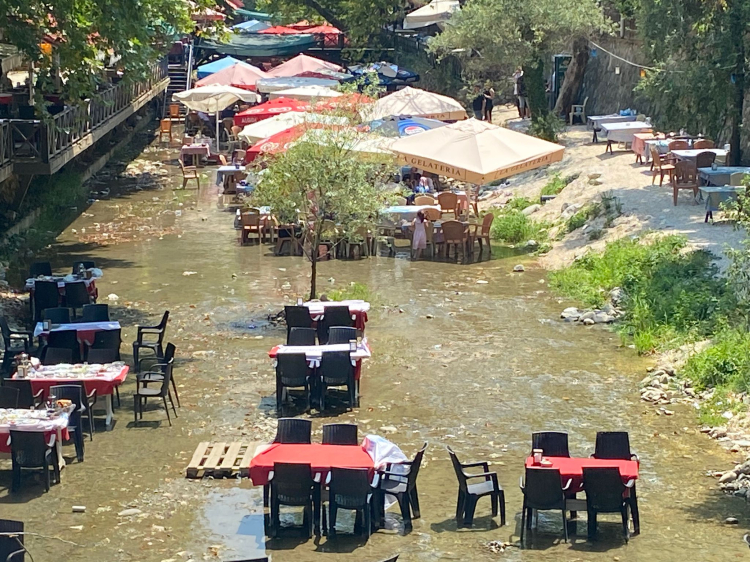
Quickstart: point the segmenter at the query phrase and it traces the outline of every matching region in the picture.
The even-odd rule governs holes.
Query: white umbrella
[[[460,10],[460,5],[458,0],[432,0],[429,4],[414,11],[405,16],[403,26],[404,30],[423,28],[435,24],[443,23],[449,19],[454,12]]]
[[[342,96],[343,94],[327,87],[321,86],[302,86],[304,87],[293,88],[274,92],[269,95],[270,99],[281,97],[291,98],[301,100],[309,100],[319,98],[329,98]]]
[[[173,101],[177,101],[182,103],[191,110],[207,113],[215,112],[216,118],[216,143],[217,153],[219,150],[219,112],[225,109],[240,100],[247,102],[257,103],[259,100],[259,96],[252,92],[231,86],[219,85],[210,85],[196,88],[173,94]]]
[[[263,139],[271,136],[290,128],[303,123],[320,123],[340,125],[347,125],[349,120],[344,117],[339,117],[307,112],[297,112],[293,111],[278,115],[269,118],[246,126],[238,135],[240,139],[252,145]]]
[[[386,96],[367,106],[361,112],[363,118],[367,120],[376,120],[391,116],[398,116],[403,115],[417,117],[423,117],[444,120],[459,120],[467,118],[466,111],[461,103],[450,97],[407,86],[404,88]]]
[[[347,131],[343,132],[329,129],[310,129],[304,133],[299,142],[306,141],[324,145],[329,144],[335,144],[340,145],[343,149],[364,154],[392,154],[391,147],[396,139],[373,134],[360,133],[353,131]]]
[[[334,79],[329,79],[306,77],[276,77],[274,78],[264,78],[257,81],[256,86],[257,91],[264,94],[272,93],[281,90],[309,86],[323,86],[333,89],[337,89],[340,85],[338,81]]]

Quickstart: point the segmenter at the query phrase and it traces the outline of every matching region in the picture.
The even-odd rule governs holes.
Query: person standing
[[[427,220],[424,212],[421,210],[417,212],[417,216],[412,223],[413,232],[412,239],[412,249],[411,256],[412,260],[419,258],[421,256],[422,250],[426,249],[427,236],[426,235],[426,228],[431,226]]]
[[[524,78],[524,74],[522,68],[518,67],[513,75],[514,85],[514,94],[516,95],[518,112],[520,118],[529,117],[528,101]]]
[[[495,92],[493,88],[489,88],[488,90],[485,90],[484,95],[485,99],[484,104],[484,120],[492,124],[492,114],[494,103],[494,98]]]
[[[476,96],[472,102],[472,107],[473,113],[475,118],[479,120],[483,120],[485,111],[485,104],[486,100],[485,96],[482,92],[478,92]]]

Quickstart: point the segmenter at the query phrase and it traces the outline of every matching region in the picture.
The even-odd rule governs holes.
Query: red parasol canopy
[[[302,33],[299,30],[288,27],[282,26],[275,26],[262,30],[258,31],[258,33],[263,34],[298,34]]]
[[[302,73],[310,71],[313,72],[322,69],[327,69],[338,72],[342,72],[342,67],[332,63],[303,54],[299,54],[293,58],[270,70],[269,75],[276,77],[288,77],[297,76]]]
[[[243,127],[246,125],[251,124],[276,115],[292,111],[305,111],[310,109],[310,105],[306,102],[299,100],[290,98],[280,97],[243,111],[234,116],[234,121],[235,125]]]
[[[230,66],[218,72],[212,74],[196,82],[194,86],[205,86],[214,84],[221,85],[226,85],[249,90],[255,90],[255,85],[258,80],[262,78],[269,78],[268,74],[255,66],[241,62]]]

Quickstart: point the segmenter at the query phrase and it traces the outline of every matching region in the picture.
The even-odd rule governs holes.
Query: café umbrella
[[[207,113],[215,113],[216,117],[216,145],[217,153],[219,150],[219,139],[220,135],[219,122],[219,113],[223,110],[240,100],[254,103],[258,101],[258,95],[252,92],[231,86],[219,85],[210,85],[196,88],[173,94],[173,100],[183,103],[187,107],[192,110]]]
[[[255,89],[256,82],[260,79],[269,77],[264,71],[257,67],[243,62],[239,62],[234,64],[197,81],[195,85],[198,87],[216,84],[219,85],[227,85],[238,88],[245,89]]]
[[[465,109],[461,103],[450,97],[407,86],[376,101],[361,112],[364,119],[369,120],[382,119],[386,117],[404,115],[416,117],[423,117],[449,121],[465,119],[467,117]]]
[[[472,118],[413,136],[401,138],[395,141],[391,148],[401,163],[432,173],[457,179],[472,184],[481,185],[562,160],[564,147],[547,141]],[[474,207],[476,213],[477,205],[475,196]]]
[[[300,100],[280,97],[266,102],[241,112],[234,116],[234,121],[235,125],[243,127],[246,125],[258,122],[280,114],[295,111],[305,111],[311,108],[309,103]]]
[[[307,123],[322,123],[336,125],[348,125],[348,118],[308,112],[289,111],[246,126],[238,135],[239,139],[251,145],[261,140],[300,124]]]

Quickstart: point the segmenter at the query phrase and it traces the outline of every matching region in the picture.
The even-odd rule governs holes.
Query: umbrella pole
[[[479,216],[478,207],[478,199],[480,188],[479,184],[475,184],[474,195],[474,199],[473,206],[475,215],[478,219]]]
[[[219,117],[220,113],[218,109],[218,102],[217,104],[217,108],[215,116],[216,124],[216,146],[217,156],[220,152],[220,142],[219,131],[220,133],[219,124]]]

